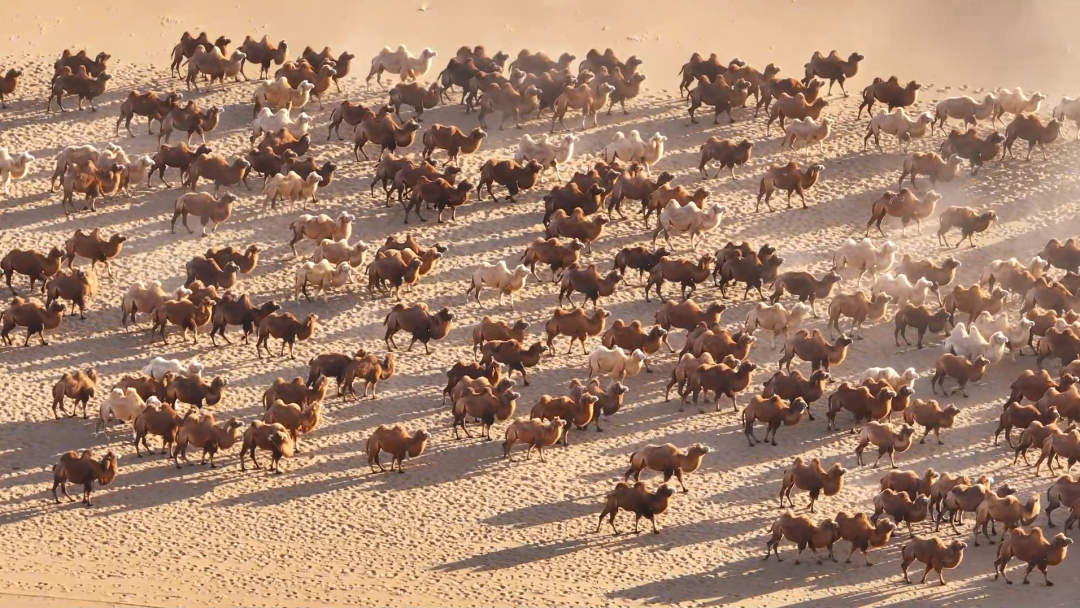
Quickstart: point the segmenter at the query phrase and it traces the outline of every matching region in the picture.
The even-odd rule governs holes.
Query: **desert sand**
[[[0,601],[10,606],[611,605],[942,605],[1062,604],[1076,597],[1075,557],[1051,572],[1057,587],[1007,585],[990,577],[995,546],[970,547],[947,587],[902,584],[899,565],[903,534],[874,556],[875,567],[843,563],[848,543],[837,544],[838,563],[793,565],[792,544],[783,544],[784,563],[761,561],[783,470],[798,455],[850,468],[844,492],[818,502],[819,518],[845,510],[870,512],[882,470],[855,466],[853,436],[825,430],[824,418],[779,430],[779,446],[747,448],[738,417],[729,410],[699,414],[662,399],[675,356],[662,351],[653,361],[654,373],[628,379],[627,405],[598,432],[573,431],[571,447],[546,450],[547,462],[504,462],[499,443],[452,439],[448,407],[438,404],[447,367],[471,356],[470,329],[482,316],[529,321],[533,340],[557,303],[557,288],[529,281],[514,313],[485,293],[483,309],[464,300],[465,282],[480,261],[515,260],[541,232],[541,188],[512,203],[484,201],[460,208],[456,222],[401,225],[401,210],[367,194],[373,162],[353,162],[350,142],[325,141],[330,111],[344,98],[379,104],[386,92],[363,84],[370,56],[386,45],[439,51],[429,82],[462,43],[515,53],[522,47],[583,55],[592,46],[644,59],[645,93],[582,135],[570,169],[585,167],[618,130],[668,136],[668,155],[657,165],[690,189],[698,187],[698,146],[711,135],[753,140],[755,157],[733,182],[726,177],[704,183],[728,214],[698,249],[712,252],[730,240],[775,245],[790,268],[823,273],[846,238],[861,237],[872,200],[895,185],[904,155],[861,151],[866,119],[854,121],[859,92],[875,76],[920,80],[919,112],[950,95],[1019,86],[1049,95],[1043,114],[1064,95],[1078,95],[1072,27],[1080,13],[1077,3],[977,1],[692,3],[682,0],[594,6],[557,0],[511,4],[477,0],[404,3],[187,3],[154,7],[124,0],[93,4],[17,5],[5,10],[9,33],[0,42],[0,68],[24,69],[24,81],[0,116],[0,145],[41,158],[0,204],[0,249],[59,246],[78,227],[129,236],[84,321],[68,317],[48,345],[0,350],[0,530],[7,541],[0,563]],[[307,375],[307,358],[334,350],[384,352],[381,322],[393,303],[355,286],[324,303],[291,300],[295,259],[287,247],[289,221],[303,212],[335,215],[344,209],[359,216],[353,235],[371,244],[409,232],[451,248],[437,270],[404,299],[453,308],[456,328],[426,356],[421,350],[397,356],[397,376],[381,384],[377,401],[327,400],[323,422],[280,476],[238,469],[236,449],[219,458],[220,468],[175,468],[161,455],[138,459],[122,433],[110,440],[93,434],[94,419],[53,420],[48,407],[52,385],[63,372],[95,366],[106,389],[156,356],[201,359],[209,376],[226,375],[230,382],[216,416],[261,417],[260,394],[275,378]],[[184,90],[167,72],[170,50],[184,29],[240,40],[247,34],[288,40],[294,55],[306,45],[352,51],[358,58],[340,93],[306,107],[317,120],[311,155],[338,163],[337,178],[316,203],[290,204],[266,211],[254,190],[234,189],[241,199],[233,218],[207,239],[167,229],[178,189],[142,188],[67,220],[48,184],[54,155],[66,145],[120,143],[130,154],[151,152],[157,141],[136,118],[136,139],[112,134],[119,107],[129,89]],[[801,154],[777,151],[782,133],[738,109],[734,125],[690,124],[676,89],[678,68],[693,51],[782,66],[781,75],[799,77],[813,50],[866,55],[848,98],[830,97],[834,135],[808,157],[826,166],[821,182],[808,193],[811,209],[752,213],[760,173]],[[126,330],[120,323],[120,296],[133,280],[160,280],[171,290],[184,282],[184,262],[210,247],[253,243],[267,247],[258,269],[238,285],[258,302],[273,297],[298,316],[316,311],[323,323],[314,339],[297,346],[297,359],[256,360],[253,346],[148,342],[146,321]],[[886,220],[890,239],[916,258],[961,259],[957,284],[972,284],[985,264],[997,258],[1030,258],[1050,239],[1076,235],[1080,193],[1073,124],[1043,158],[990,162],[979,176],[940,187],[943,203],[993,209],[1002,220],[971,248],[945,249],[935,242],[936,221],[902,238],[896,219]],[[992,475],[1017,487],[1022,499],[1045,490],[1054,477],[1011,465],[1012,451],[990,443],[1010,383],[1034,358],[996,364],[966,398],[945,398],[963,408],[956,427],[896,458],[902,468]],[[610,528],[593,533],[604,496],[622,476],[630,453],[647,443],[707,444],[714,450],[660,519],[661,534],[611,536]],[[68,47],[113,54],[111,89],[98,101],[98,112],[44,113],[54,57]],[[117,451],[121,474],[111,486],[96,489],[94,508],[52,503],[50,466],[64,450]],[[893,346],[891,320],[866,329],[834,376],[852,381],[867,366],[914,367],[926,375],[941,350],[939,337],[924,351]],[[405,463],[406,474],[369,474],[363,445],[372,428],[393,422],[433,432],[426,454]],[[207,138],[216,150],[233,156],[246,150],[253,83],[231,84],[185,98],[226,107],[223,124]],[[586,356],[560,351],[534,370],[518,404],[519,415],[587,373]],[[547,132],[548,119],[489,134],[479,153],[463,158],[464,175],[473,181],[485,159],[511,157],[520,135]],[[611,223],[586,260],[605,270],[620,247],[649,241],[639,219]],[[646,304],[633,277],[602,304],[615,318],[651,323],[658,303]],[[756,387],[776,370],[776,356],[764,335],[752,351]],[[475,117],[452,105],[427,112],[426,121],[474,128]],[[731,299],[723,323],[737,327],[752,304]],[[913,142],[912,151],[937,150],[939,135]],[[698,302],[721,299],[712,285],[698,289]],[[915,396],[929,398],[929,380],[922,378]],[[692,256],[685,238],[675,241],[680,255]],[[617,521],[625,532],[633,524],[624,512]]]

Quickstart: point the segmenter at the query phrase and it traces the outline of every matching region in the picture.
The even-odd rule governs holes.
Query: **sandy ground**
[[[909,2],[869,6],[844,2],[634,3],[602,9],[552,1],[520,6],[473,0],[453,3],[354,5],[277,3],[274,14],[200,1],[160,16],[125,0],[98,7],[64,2],[43,18],[20,6],[4,17],[21,28],[0,42],[0,67],[22,67],[26,80],[0,117],[0,145],[43,158],[0,206],[0,250],[58,245],[77,228],[125,233],[129,238],[85,321],[66,319],[48,347],[0,350],[0,529],[9,541],[0,562],[4,605],[577,605],[876,605],[996,605],[1016,602],[1063,606],[1076,596],[1072,561],[1055,571],[1059,586],[1023,588],[989,580],[994,547],[971,548],[945,588],[901,584],[899,539],[876,555],[877,566],[761,562],[767,529],[776,516],[781,472],[798,454],[851,468],[843,493],[820,502],[820,514],[870,509],[881,471],[855,467],[853,437],[825,431],[824,420],[780,430],[780,447],[747,448],[735,414],[680,412],[662,397],[674,356],[657,356],[655,371],[629,380],[628,407],[606,422],[606,433],[573,432],[571,448],[549,449],[546,462],[503,462],[498,444],[451,438],[447,408],[438,404],[446,367],[469,355],[468,329],[485,314],[544,325],[557,301],[554,287],[529,283],[516,311],[464,304],[464,283],[479,261],[514,260],[541,231],[541,192],[529,193],[516,205],[488,201],[463,207],[456,222],[411,227],[420,239],[449,245],[448,257],[406,300],[452,307],[459,320],[452,334],[430,354],[399,354],[397,376],[381,385],[378,401],[328,401],[322,424],[282,476],[239,471],[234,453],[220,459],[224,467],[175,469],[160,456],[136,459],[128,442],[93,436],[93,421],[50,419],[50,386],[64,372],[96,365],[106,388],[156,355],[199,359],[231,382],[216,414],[250,420],[262,414],[258,398],[274,378],[306,374],[305,360],[323,351],[383,350],[381,321],[393,303],[354,290],[315,304],[290,300],[295,261],[287,246],[289,220],[301,213],[357,213],[354,234],[370,243],[404,233],[400,208],[386,209],[366,192],[374,162],[354,163],[349,142],[324,141],[330,110],[345,97],[377,104],[384,92],[361,85],[368,58],[384,44],[438,49],[437,68],[465,42],[516,53],[520,47],[583,55],[591,45],[642,57],[648,85],[627,116],[616,114],[582,136],[573,168],[584,167],[617,130],[667,134],[669,155],[658,165],[690,189],[698,186],[698,147],[710,135],[751,138],[757,155],[736,180],[711,180],[712,200],[726,205],[729,214],[701,248],[711,252],[729,240],[772,243],[793,268],[825,272],[836,247],[861,232],[872,201],[897,182],[902,155],[863,152],[855,98],[830,100],[836,134],[809,157],[826,165],[822,181],[810,192],[811,210],[754,214],[751,206],[761,171],[796,155],[778,152],[779,135],[741,109],[733,126],[690,125],[675,91],[678,67],[693,50],[740,57],[759,67],[773,60],[795,77],[813,50],[859,51],[868,57],[849,89],[857,92],[876,74],[926,82],[918,109],[959,91],[1001,86],[1077,95],[1069,28],[1080,9],[1070,2]],[[244,191],[233,219],[208,238],[169,233],[167,220],[178,191],[156,187],[106,202],[100,212],[65,219],[48,185],[52,157],[65,145],[116,141],[135,154],[153,150],[155,137],[112,136],[119,105],[130,88],[165,90],[177,85],[167,77],[167,54],[183,29],[203,29],[241,41],[246,32],[358,54],[354,75],[318,109],[313,155],[339,163],[337,181],[320,194],[320,202],[265,211],[253,192]],[[258,269],[239,283],[256,301],[274,297],[298,315],[316,311],[324,322],[315,339],[298,347],[296,359],[256,360],[252,346],[148,345],[144,327],[126,330],[119,323],[121,293],[135,279],[181,285],[184,263],[210,246],[252,243],[269,248]],[[989,260],[1037,253],[1048,238],[1076,234],[1078,147],[1068,136],[1041,160],[992,162],[981,175],[940,189],[947,205],[990,207],[1002,220],[974,249],[946,250],[935,243],[934,226],[901,239],[896,220],[886,222],[902,252],[938,260],[955,254],[962,262],[957,281],[969,285]],[[1020,488],[1022,498],[1044,490],[1053,478],[1010,466],[1012,452],[989,441],[1009,382],[1034,359],[997,364],[960,404],[962,414],[942,445],[917,445],[897,459],[904,468],[991,474]],[[604,495],[622,475],[629,453],[647,443],[707,444],[715,449],[661,519],[661,535],[618,536],[593,532]],[[65,45],[114,54],[113,85],[93,113],[44,114],[45,85],[55,56]],[[120,477],[95,495],[95,508],[51,504],[49,468],[60,452],[88,447],[120,454]],[[406,475],[368,474],[362,447],[369,432],[379,424],[398,422],[433,431],[427,454],[406,464]],[[891,323],[869,328],[836,375],[849,380],[868,366],[931,368],[941,348],[899,350],[891,344]],[[190,98],[227,107],[223,124],[209,139],[214,147],[231,155],[245,150],[252,84],[231,84]],[[581,351],[543,361],[522,391],[518,412],[587,373]],[[588,260],[605,269],[619,248],[648,241],[635,219],[613,223]],[[646,304],[634,280],[602,303],[617,319],[651,321],[658,304]],[[520,131],[491,132],[480,153],[463,159],[465,174],[473,180],[485,159],[511,156]],[[776,357],[765,340],[752,351],[757,384],[772,375]],[[474,127],[458,106],[430,110],[428,121]],[[727,325],[740,323],[751,304],[728,301]],[[937,149],[938,136],[914,143],[915,150]],[[719,291],[705,286],[697,301],[719,299]],[[549,124],[532,121],[524,132],[543,133]],[[927,397],[928,381],[919,380],[917,396]]]

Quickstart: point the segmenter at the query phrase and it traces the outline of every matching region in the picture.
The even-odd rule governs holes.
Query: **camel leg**
[[[873,466],[873,468],[877,468],[881,458],[883,457],[886,452],[887,451],[879,451],[879,455],[875,462]]]
[[[70,502],[74,502],[74,498],[70,496],[66,489],[66,482],[60,482],[59,486],[62,493],[68,500]],[[55,496],[55,492],[56,488],[54,484],[54,498]],[[58,498],[56,502],[59,502]]]

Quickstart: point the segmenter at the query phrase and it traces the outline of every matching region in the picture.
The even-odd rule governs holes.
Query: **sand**
[[[1080,10],[1073,2],[909,2],[866,6],[847,2],[633,3],[603,8],[565,2],[511,5],[473,1],[406,4],[273,3],[272,11],[199,1],[160,13],[130,2],[50,6],[50,17],[31,15],[33,7],[13,7],[4,17],[20,26],[0,42],[0,67],[22,67],[26,80],[0,117],[0,145],[42,158],[0,206],[0,250],[58,245],[77,228],[123,233],[130,237],[84,321],[66,319],[48,347],[0,348],[0,529],[9,541],[0,562],[0,598],[9,605],[215,605],[799,605],[995,605],[1031,599],[1055,605],[1076,596],[1070,563],[1053,571],[1058,587],[1025,589],[989,579],[995,547],[971,548],[946,587],[901,584],[899,537],[874,556],[876,567],[842,563],[848,544],[837,545],[840,564],[793,566],[791,544],[784,545],[785,563],[761,562],[767,529],[776,517],[781,471],[799,454],[850,468],[844,492],[819,502],[819,515],[871,509],[881,470],[855,466],[852,436],[825,431],[823,418],[779,431],[779,447],[748,448],[732,409],[699,415],[662,399],[674,356],[658,354],[653,373],[631,378],[626,408],[605,422],[605,433],[574,431],[570,447],[547,450],[547,462],[504,462],[498,442],[452,439],[448,409],[439,403],[445,368],[470,356],[469,330],[483,315],[530,321],[534,337],[556,304],[557,289],[529,281],[513,313],[485,294],[483,309],[463,302],[464,283],[480,261],[514,260],[541,231],[541,191],[526,194],[517,204],[483,202],[462,207],[455,222],[402,226],[401,212],[366,194],[373,162],[354,163],[349,142],[324,141],[329,112],[343,97],[377,104],[385,92],[362,84],[369,57],[384,45],[435,48],[439,69],[463,42],[516,53],[520,47],[584,55],[591,45],[643,58],[648,80],[642,96],[583,135],[570,169],[584,167],[617,130],[668,135],[668,155],[659,165],[689,189],[698,187],[698,147],[710,135],[751,138],[757,155],[734,182],[724,178],[705,183],[729,213],[700,249],[711,252],[729,240],[772,243],[787,260],[786,269],[828,270],[833,250],[862,231],[872,201],[896,182],[903,156],[861,151],[866,121],[854,122],[857,99],[830,98],[835,134],[808,159],[826,164],[823,180],[808,193],[811,209],[754,214],[751,206],[762,170],[802,154],[778,153],[779,131],[766,138],[764,122],[739,109],[735,125],[688,124],[675,73],[693,50],[739,57],[761,68],[772,60],[796,78],[813,50],[859,51],[868,57],[848,89],[856,93],[876,75],[923,81],[919,111],[947,96],[1001,86],[1076,96],[1070,27]],[[220,458],[221,467],[174,469],[164,457],[135,458],[128,441],[94,436],[92,419],[52,421],[48,406],[52,383],[64,372],[95,365],[106,389],[156,355],[203,360],[208,375],[226,375],[231,383],[215,414],[251,420],[262,414],[258,398],[274,378],[306,374],[306,359],[325,351],[383,350],[381,321],[393,303],[355,287],[322,303],[290,299],[295,260],[287,246],[289,220],[302,213],[340,213],[358,213],[354,234],[372,244],[406,232],[450,246],[450,253],[405,301],[452,307],[459,321],[432,354],[398,354],[398,375],[381,385],[377,401],[328,400],[322,424],[280,476],[238,470],[235,451]],[[339,163],[337,178],[315,204],[293,204],[266,212],[254,191],[234,190],[242,199],[233,218],[208,239],[168,230],[176,190],[156,186],[105,203],[97,213],[64,218],[48,184],[55,152],[69,144],[117,142],[131,153],[148,153],[157,143],[138,118],[135,139],[112,135],[120,103],[130,88],[166,90],[180,84],[167,77],[168,53],[184,28],[241,39],[248,33],[357,53],[355,71],[324,104],[307,106],[316,121],[313,155]],[[257,301],[273,297],[298,316],[315,311],[323,322],[315,339],[297,346],[297,359],[256,360],[253,347],[147,343],[146,323],[125,330],[119,323],[121,294],[133,280],[161,280],[170,290],[184,282],[183,263],[209,246],[253,244],[268,247],[258,269],[239,283]],[[977,177],[942,187],[943,204],[989,207],[1002,219],[972,250],[938,247],[933,219],[919,237],[887,219],[889,237],[915,257],[960,258],[959,284],[971,284],[989,260],[1036,254],[1048,238],[1075,235],[1079,185],[1072,124],[1044,160],[993,162]],[[903,468],[992,475],[1017,486],[1023,499],[1053,480],[1010,465],[1013,453],[990,442],[1009,382],[1035,362],[1031,356],[996,364],[960,405],[957,427],[897,458]],[[660,519],[661,535],[593,533],[604,496],[621,477],[631,452],[647,443],[706,444],[714,449]],[[92,113],[44,114],[45,83],[57,52],[69,46],[114,54],[113,84]],[[60,452],[86,448],[119,453],[121,474],[112,486],[95,491],[95,508],[52,504],[49,468]],[[851,380],[869,365],[931,370],[941,339],[924,351],[893,347],[891,322],[867,328],[835,376]],[[432,431],[427,454],[406,463],[406,475],[369,474],[363,449],[371,429],[389,422]],[[253,84],[232,84],[187,97],[226,108],[223,124],[208,140],[230,156],[245,150]],[[565,355],[561,337],[558,357],[543,360],[518,403],[519,414],[588,372],[584,354]],[[639,220],[614,222],[586,260],[605,269],[619,248],[649,240]],[[616,319],[651,321],[655,311],[633,278],[602,304]],[[465,175],[474,180],[485,159],[510,157],[522,132],[492,130],[479,153],[462,159]],[[755,386],[773,374],[776,356],[763,336],[750,355],[759,366]],[[455,106],[428,111],[427,120],[472,128],[476,119]],[[727,325],[739,324],[752,304],[728,300]],[[937,149],[938,136],[915,142],[911,150]],[[703,286],[697,301],[720,299],[717,289]],[[545,133],[549,123],[530,121],[523,132]],[[929,381],[922,378],[916,396],[928,397]],[[694,255],[680,238],[678,254]]]

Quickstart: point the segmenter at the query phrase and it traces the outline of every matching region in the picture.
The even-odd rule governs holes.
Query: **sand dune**
[[[658,354],[654,371],[628,380],[627,407],[605,422],[605,433],[573,431],[570,447],[546,450],[547,462],[503,462],[498,442],[454,441],[440,396],[448,366],[471,355],[470,328],[483,316],[530,321],[533,341],[558,300],[555,286],[529,281],[513,313],[487,291],[482,308],[464,302],[465,283],[479,262],[515,261],[542,230],[542,192],[530,192],[514,204],[486,201],[461,207],[456,222],[401,225],[402,210],[367,194],[373,162],[353,162],[351,141],[325,140],[330,111],[344,98],[377,104],[386,92],[362,85],[370,56],[384,45],[437,49],[437,70],[463,42],[515,53],[522,47],[583,55],[592,45],[645,59],[646,92],[582,136],[571,169],[586,167],[617,130],[668,135],[668,156],[657,165],[689,189],[698,187],[698,148],[709,135],[752,139],[755,156],[734,181],[723,177],[703,183],[729,213],[699,249],[712,252],[730,240],[773,244],[786,259],[785,268],[824,272],[845,239],[862,236],[872,200],[896,185],[903,157],[886,143],[886,153],[861,151],[867,121],[854,121],[858,96],[829,98],[834,135],[805,159],[826,164],[821,182],[807,193],[810,209],[753,214],[758,178],[771,164],[804,157],[778,150],[781,134],[742,109],[734,125],[689,124],[675,73],[693,50],[739,57],[760,68],[772,60],[796,78],[813,50],[859,51],[868,57],[848,90],[856,92],[878,75],[923,81],[918,111],[947,96],[1004,86],[1043,91],[1052,101],[1077,94],[1068,28],[1080,9],[1072,3],[926,2],[865,6],[845,2],[633,3],[600,8],[559,1],[520,6],[472,1],[359,5],[273,3],[270,10],[195,1],[160,13],[126,1],[103,7],[65,3],[46,17],[16,6],[6,18],[21,26],[0,43],[0,68],[23,68],[25,82],[0,115],[0,145],[41,158],[0,206],[0,250],[59,245],[78,227],[130,237],[84,321],[66,319],[48,347],[0,348],[0,530],[13,541],[0,561],[1,598],[13,605],[642,605],[820,605],[838,601],[862,605],[991,605],[1031,598],[1058,604],[1076,595],[1068,564],[1051,572],[1059,586],[1021,589],[988,579],[995,547],[970,548],[947,588],[901,584],[899,537],[874,557],[877,566],[761,562],[783,469],[798,455],[851,468],[843,494],[819,501],[819,516],[871,509],[881,472],[854,465],[854,437],[824,431],[824,420],[779,430],[778,447],[746,448],[740,421],[729,409],[699,415],[662,399],[675,356]],[[93,436],[93,421],[50,419],[51,384],[64,372],[95,365],[108,388],[155,356],[198,359],[231,382],[215,415],[261,417],[260,394],[276,378],[306,375],[308,357],[335,350],[384,352],[382,321],[393,303],[355,286],[324,303],[290,299],[296,261],[287,247],[288,223],[301,212],[335,215],[344,209],[358,215],[353,235],[372,244],[409,232],[451,248],[437,270],[404,299],[454,310],[457,326],[430,354],[398,354],[396,377],[380,385],[378,401],[328,400],[322,424],[281,476],[239,471],[235,451],[218,459],[223,467],[176,470],[161,456],[137,459],[127,441]],[[307,45],[353,51],[359,58],[341,93],[306,108],[316,119],[312,155],[339,163],[337,177],[318,202],[264,208],[256,190],[235,189],[241,199],[233,218],[207,239],[167,228],[178,189],[151,188],[105,202],[98,212],[65,219],[49,186],[53,156],[66,145],[115,141],[131,153],[151,152],[157,141],[136,118],[136,138],[114,137],[115,118],[127,90],[184,88],[167,75],[168,52],[184,28],[241,40],[246,33],[286,39],[297,52]],[[121,294],[133,280],[161,280],[168,290],[184,283],[183,263],[210,247],[251,243],[268,248],[257,270],[239,284],[256,302],[274,297],[299,316],[315,311],[323,321],[316,338],[297,347],[297,359],[257,360],[252,345],[211,348],[204,334],[198,343],[148,344],[147,322],[125,330],[119,322]],[[1036,254],[1048,239],[1075,236],[1080,186],[1072,123],[1042,161],[993,161],[978,176],[940,187],[942,204],[992,208],[1002,220],[971,249],[946,250],[935,243],[936,220],[902,238],[897,219],[886,219],[888,237],[916,257],[961,259],[958,282],[967,286],[990,260]],[[1024,500],[1053,481],[1010,466],[1012,452],[989,443],[1009,382],[1034,363],[1031,356],[997,365],[962,399],[956,428],[896,458],[903,468],[993,475],[1016,486]],[[622,476],[630,453],[648,443],[707,444],[714,450],[660,519],[661,535],[621,536],[593,532],[605,495]],[[43,113],[52,61],[64,45],[114,54],[113,84],[93,112]],[[49,468],[61,451],[88,448],[120,454],[120,477],[95,493],[95,508],[51,504]],[[891,322],[867,328],[836,376],[849,381],[870,365],[931,371],[941,339],[924,351],[893,347]],[[363,449],[372,428],[393,422],[433,432],[426,454],[405,464],[406,475],[369,475]],[[189,98],[226,107],[222,126],[208,137],[212,147],[230,156],[246,150],[253,84],[229,84]],[[559,354],[532,371],[517,413],[587,374],[586,357],[557,339]],[[486,159],[511,157],[521,134],[547,132],[548,117],[517,130],[491,131],[481,150],[460,163],[472,181]],[[650,236],[633,213],[630,220],[613,222],[585,261],[604,269],[622,246],[647,243]],[[635,278],[600,303],[616,318],[651,323],[657,304],[646,304]],[[476,118],[455,105],[428,111],[426,121],[473,128]],[[758,385],[776,370],[767,337],[752,350]],[[723,322],[735,328],[753,304],[731,300]],[[940,137],[914,141],[912,151],[937,150]],[[703,285],[696,300],[719,300],[719,290]],[[696,255],[680,237],[678,255]],[[931,396],[923,378],[916,396]],[[25,277],[14,285],[25,296]]]

